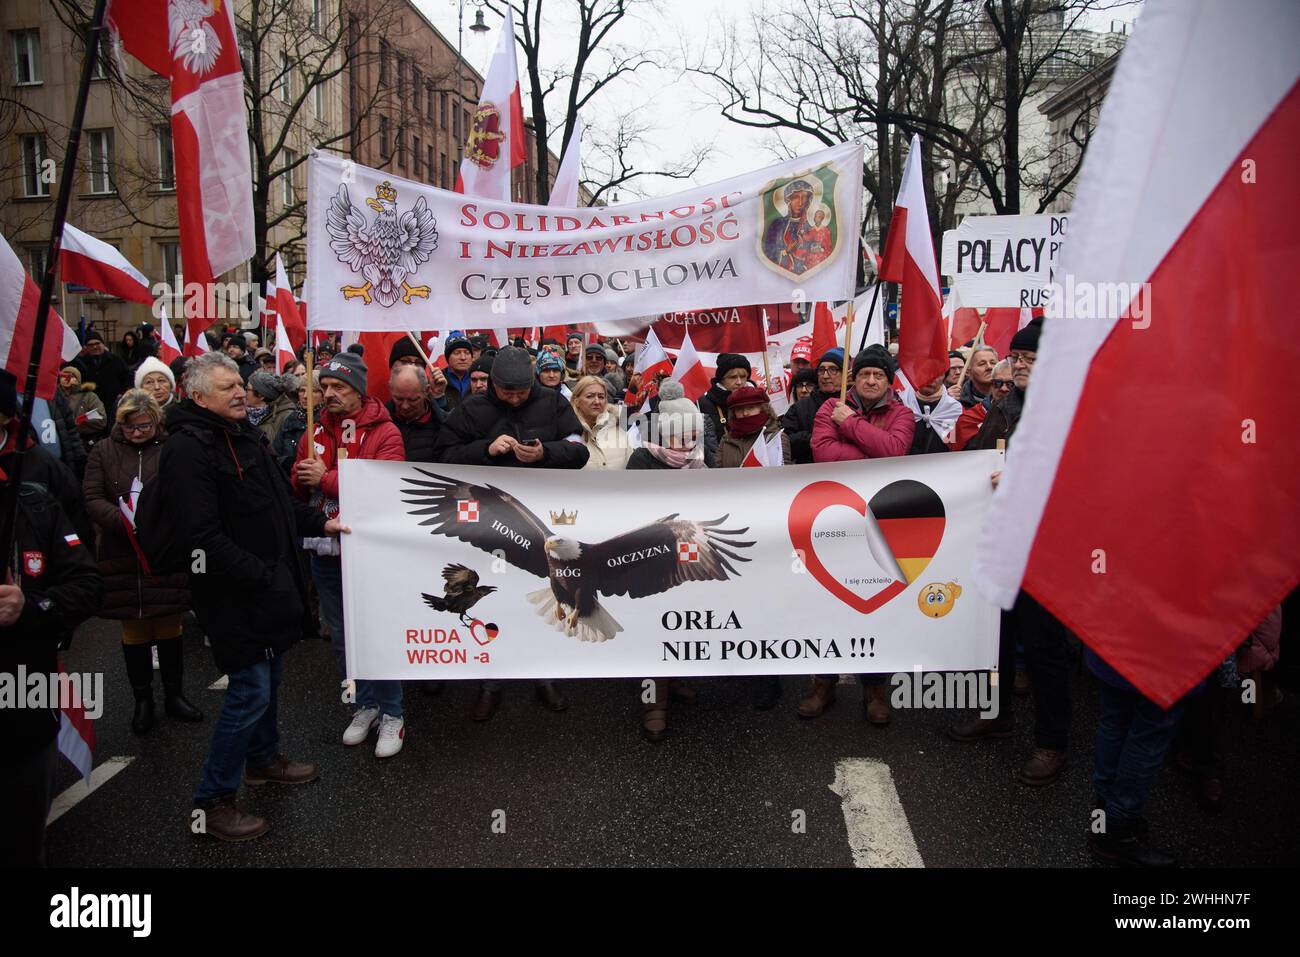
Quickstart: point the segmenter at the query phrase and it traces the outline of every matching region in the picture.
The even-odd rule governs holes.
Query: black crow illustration
[[[599,596],[625,596],[634,599],[663,592],[687,581],[724,581],[739,573],[734,564],[751,560],[735,550],[751,547],[755,542],[736,539],[749,528],[721,528],[728,516],[705,521],[684,520],[676,512],[651,523],[598,543],[586,543],[558,536],[512,495],[494,486],[453,479],[422,469],[415,469],[427,479],[408,478],[403,501],[415,507],[409,514],[427,517],[420,522],[434,533],[456,538],[549,581],[549,587],[525,595],[541,617],[559,631],[583,641],[607,641],[624,629],[599,603]]]
[[[458,614],[462,623],[468,626],[470,622],[465,617],[467,611],[482,598],[496,591],[496,586],[478,586],[479,575],[465,565],[454,563],[446,566],[441,573],[445,582],[444,595],[438,596],[422,593],[422,597],[429,606],[438,611],[446,611]]]

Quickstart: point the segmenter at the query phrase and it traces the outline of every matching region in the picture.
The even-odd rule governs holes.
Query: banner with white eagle
[[[637,472],[553,471],[353,460],[341,464],[341,510],[352,529],[342,547],[348,674],[354,678],[387,679],[607,677],[978,670],[996,667],[999,611],[968,587],[976,539],[991,496],[990,473],[1001,466],[999,452],[969,453],[791,467]]]
[[[714,308],[786,302],[851,299],[855,288],[862,195],[862,146],[852,142],[710,185],[636,203],[579,209],[532,206],[448,192],[317,151],[309,160],[306,299],[313,305],[309,326],[358,331],[538,327]]]

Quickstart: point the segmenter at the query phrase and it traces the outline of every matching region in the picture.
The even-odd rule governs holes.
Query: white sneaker
[[[379,713],[378,708],[358,708],[343,736],[343,744],[347,746],[355,746],[365,741],[371,731],[379,722]]]
[[[152,667],[156,672],[161,666],[159,665],[158,648],[156,644],[151,646],[152,654]]]
[[[380,723],[378,738],[374,754],[378,758],[387,758],[395,755],[402,749],[404,741],[404,718],[384,715]]]

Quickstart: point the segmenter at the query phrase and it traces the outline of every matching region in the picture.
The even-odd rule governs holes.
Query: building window
[[[87,131],[89,152],[89,192],[95,194],[108,194],[114,191],[112,170],[113,164],[113,131],[109,129]]]
[[[431,184],[434,180],[436,173],[434,163],[434,151],[432,145],[426,145],[426,175]]]
[[[381,116],[379,122],[380,155],[383,161],[387,162],[391,155],[389,148],[389,122],[387,117]]]
[[[312,0],[311,5],[311,12],[309,21],[309,25],[311,29],[319,31],[321,26],[322,4],[322,0]]]
[[[396,132],[395,143],[395,148],[398,166],[403,169],[406,169],[405,141],[405,130],[403,126],[399,125]]]
[[[45,137],[40,134],[28,134],[20,137],[24,192],[27,197],[49,196],[49,172],[46,167],[46,148]]]
[[[159,188],[165,190],[175,190],[175,172],[172,134],[169,127],[161,126],[155,128],[155,135],[157,147],[157,158],[159,174]]]
[[[13,52],[15,65],[15,83],[21,85],[42,83],[40,53],[39,30],[24,30],[11,32]]]
[[[461,129],[460,127],[461,111],[456,109],[453,114],[453,138],[458,141],[461,139]]]
[[[389,83],[389,47],[386,41],[381,39],[379,45],[379,81],[380,85],[387,86]]]
[[[110,47],[106,39],[102,39],[100,44],[94,67],[92,74],[92,79],[108,79],[109,75],[108,70],[108,58],[112,55]]]
[[[419,179],[420,175],[421,153],[421,145],[419,136],[412,136],[412,161],[413,177]]]
[[[440,117],[439,128],[446,131],[448,123],[447,119],[448,111],[448,94],[444,92],[440,96]]]
[[[282,103],[291,103],[293,98],[292,69],[287,52],[281,51],[279,59],[279,97]]]
[[[462,128],[464,132],[465,139],[469,137],[472,127],[471,129],[470,115],[467,110],[462,110]]]
[[[419,117],[424,86],[422,73],[420,69],[413,65],[412,68],[412,83],[411,90],[415,116]]]
[[[452,181],[450,174],[451,168],[447,155],[444,151],[441,155],[440,171],[441,187],[445,189],[450,189]]]
[[[326,81],[322,79],[317,82],[313,89],[313,111],[316,118],[323,119],[323,89]]]
[[[285,170],[282,176],[282,203],[287,208],[293,206],[296,201],[296,196],[294,184],[298,154],[293,150],[286,148],[284,152],[285,160]]]
[[[434,89],[433,84],[430,82],[425,84],[426,102],[426,117],[431,123],[435,117],[435,108],[434,104],[435,100]]]
[[[48,247],[44,245],[28,246],[26,251],[31,275],[38,284],[42,282],[42,278],[46,270]]]
[[[163,242],[159,244],[163,269],[163,281],[171,285],[177,294],[183,289],[182,266],[179,242]]]
[[[399,101],[404,100],[406,93],[407,63],[404,58],[399,57],[397,61],[397,94]]]

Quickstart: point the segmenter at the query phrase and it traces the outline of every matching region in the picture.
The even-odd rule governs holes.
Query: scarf
[[[924,409],[914,389],[901,372],[895,377],[903,387],[899,394],[900,400],[911,410],[918,425],[931,427],[946,442],[958,419],[964,410],[960,401],[954,398],[945,391],[941,392],[937,400],[924,400],[930,409]]]
[[[271,411],[270,406],[265,406],[256,408],[246,408],[248,422],[254,426],[259,426]]]
[[[740,437],[748,437],[754,435],[763,429],[768,424],[769,416],[759,414],[737,418],[733,416],[726,421],[726,429],[733,435]]]
[[[676,469],[698,469],[706,467],[703,458],[702,446],[698,443],[689,451],[670,449],[645,441],[641,446],[649,451],[651,455],[671,468]]]

